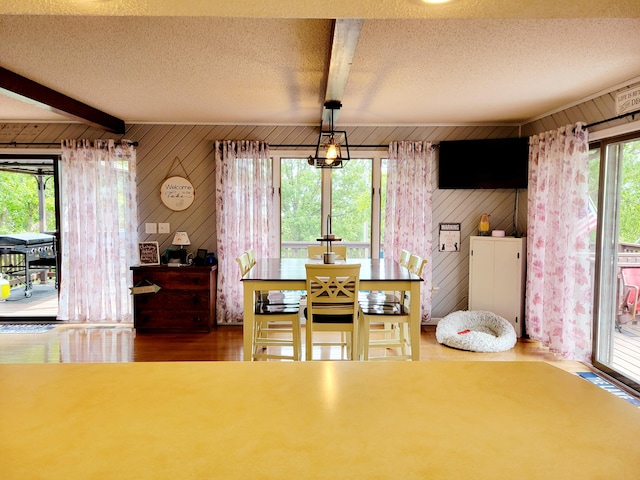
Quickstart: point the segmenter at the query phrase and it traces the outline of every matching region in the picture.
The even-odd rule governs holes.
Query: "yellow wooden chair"
[[[406,302],[391,302],[387,303],[361,302],[361,343],[364,360],[406,360],[411,358],[410,351],[410,338],[408,334],[409,318],[409,308]],[[383,355],[372,356],[372,350],[376,352],[383,351]],[[389,355],[390,350],[395,350],[397,354]]]
[[[383,299],[367,298],[360,297],[362,324],[362,334],[363,356],[364,360],[405,360],[411,358],[410,351],[409,321],[410,297],[409,292],[400,291],[385,295]],[[413,273],[420,276],[426,262],[421,256],[413,254],[408,257],[407,268]],[[383,351],[385,355],[371,356],[372,348],[376,352]],[[393,350],[397,351],[396,355],[387,355]],[[409,253],[403,250],[401,258]]]
[[[301,360],[301,339],[299,294],[295,292],[267,291],[263,292],[257,292],[254,301],[254,319],[252,345],[252,360],[261,359],[278,359]],[[240,271],[243,277],[252,267],[248,253],[246,251],[236,259],[240,267]],[[291,354],[287,353],[290,348]]]
[[[306,264],[306,289],[307,293],[306,326],[306,360],[313,360],[313,345],[346,347],[347,353],[347,358],[352,360],[358,357],[358,326],[359,306],[358,301],[360,264],[327,265],[323,264]],[[314,332],[336,332],[345,333],[344,339],[338,342],[322,341],[314,341]]]
[[[256,264],[256,259],[254,249],[250,249],[245,253],[247,253],[249,260],[250,265],[252,266]]]
[[[241,275],[242,276],[243,276],[250,270],[252,265],[251,265],[248,253],[247,252],[243,252],[240,256],[236,258],[237,263],[238,263]]]
[[[405,266],[403,267],[408,267],[409,260],[410,256],[410,252],[404,249],[401,252],[399,260],[400,265]]]
[[[420,255],[412,254],[409,259],[408,266],[409,271],[419,276],[420,276],[423,267],[426,262]]]
[[[423,269],[427,262],[427,260],[421,257],[416,255],[412,255],[408,268],[410,272],[416,275],[421,277]]]
[[[323,253],[327,253],[327,246],[313,245],[315,246],[308,246],[307,248],[308,258],[315,259],[322,258]],[[346,260],[347,256],[347,247],[343,245],[332,245],[331,251],[335,253],[338,259]]]
[[[422,276],[422,272],[427,262],[427,260],[418,255],[413,254],[410,258],[408,268],[410,272],[420,277]],[[410,296],[409,292],[405,292],[404,295],[410,302]]]

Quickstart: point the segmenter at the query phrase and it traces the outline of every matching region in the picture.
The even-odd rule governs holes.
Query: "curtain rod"
[[[269,144],[270,149],[271,148],[311,148],[315,149],[317,146],[317,144],[311,144],[313,145],[307,144]],[[383,148],[387,149],[390,145],[353,145],[349,144],[349,149],[354,148]]]
[[[62,142],[0,142],[0,146],[15,146],[13,147],[22,146],[56,146],[60,147]],[[132,142],[128,141],[128,145],[136,147],[140,144],[136,141]],[[116,141],[115,144],[120,145],[125,142],[120,141]]]
[[[635,110],[637,111],[630,112],[607,119],[595,122],[588,124],[584,127],[585,129],[611,121],[624,118],[628,116],[632,116],[633,118],[636,114],[640,113],[640,110]]]

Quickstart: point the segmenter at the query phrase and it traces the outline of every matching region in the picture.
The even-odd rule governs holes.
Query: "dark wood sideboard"
[[[133,276],[133,286],[157,285],[161,288],[155,293],[134,293],[134,328],[140,333],[210,332],[215,325],[217,270],[217,266],[199,266],[169,267],[165,265],[132,266]]]

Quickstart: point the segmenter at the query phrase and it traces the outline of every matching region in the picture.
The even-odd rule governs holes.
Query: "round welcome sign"
[[[166,206],[172,210],[177,211],[185,210],[193,203],[195,196],[195,190],[190,181],[183,177],[175,176],[166,179],[161,186],[161,200]]]

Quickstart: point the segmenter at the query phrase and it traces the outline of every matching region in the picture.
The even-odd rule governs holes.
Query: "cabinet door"
[[[492,311],[494,304],[494,243],[491,239],[477,238],[472,238],[470,245],[470,269],[469,273],[470,277],[469,290],[469,310],[481,310]]]
[[[501,316],[511,322],[515,327],[516,320],[521,321],[520,317],[521,291],[521,281],[520,276],[522,257],[521,247],[522,241],[502,241],[496,242],[495,255],[494,294],[494,307],[493,312]]]

